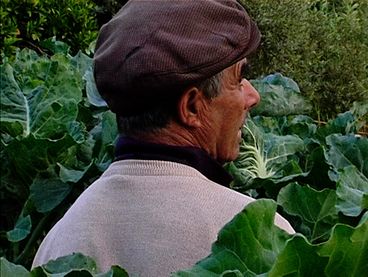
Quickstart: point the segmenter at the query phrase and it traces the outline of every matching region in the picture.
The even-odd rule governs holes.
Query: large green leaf
[[[255,128],[251,128],[251,124],[253,124],[259,128],[261,128],[264,133],[272,133],[276,135],[283,135],[283,129],[285,125],[286,123],[287,125],[287,118],[285,117],[279,117],[259,116],[258,115],[247,119],[247,126],[249,126],[252,130]]]
[[[327,188],[335,189],[336,185],[330,178],[329,175],[330,166],[327,162],[324,155],[325,151],[323,145],[316,142],[316,144],[312,144],[316,141],[314,141],[309,145],[311,145],[310,149],[306,155],[305,160],[305,168],[308,172],[308,176],[304,180],[304,182],[310,185],[314,188],[321,190]]]
[[[116,120],[116,116],[110,111],[106,111],[99,115],[100,119],[99,124],[96,125],[92,131],[91,129],[91,134],[97,142],[98,148],[95,149],[97,153],[95,163],[97,167],[100,171],[104,171],[112,161],[114,156],[115,144],[116,140],[118,136],[118,132]]]
[[[56,40],[56,38],[55,36],[51,38],[49,38],[40,42],[40,45],[46,49],[51,50],[53,54],[60,53],[68,54],[70,49],[70,47],[65,43],[61,41]]]
[[[65,183],[58,179],[46,179],[36,178],[32,184],[30,188],[30,196],[38,212],[45,213],[52,210],[61,203],[70,192],[72,188],[69,184]]]
[[[30,50],[25,49],[19,52],[12,68],[8,63],[3,66],[1,97],[1,122],[5,122],[7,125],[16,122],[22,125],[23,129],[23,136],[27,136],[31,134],[38,138],[54,138],[61,135],[66,129],[67,123],[76,119],[78,110],[77,105],[82,99],[82,84],[83,80],[71,64],[70,60],[64,55],[56,55],[49,59],[45,57],[40,57]]]
[[[264,180],[269,180],[268,184],[275,183],[274,188],[270,185],[270,189],[277,191],[279,190],[277,183],[285,182],[297,177],[305,174],[298,164],[298,158],[296,154],[304,151],[305,146],[303,140],[297,136],[293,135],[277,135],[269,132],[265,132],[262,127],[257,126],[252,120],[249,120],[244,132],[245,138],[240,147],[240,152],[238,158],[228,168],[235,179],[234,183],[234,187],[244,190],[261,186],[263,186]]]
[[[263,225],[261,221],[265,220],[263,208],[268,208],[270,213],[274,213],[271,200],[259,200],[251,205],[251,210],[247,208],[236,217],[220,231],[218,241],[214,244],[211,255],[196,264],[193,268],[177,272],[173,276],[187,277],[202,276],[206,277],[223,276],[257,276],[261,277],[296,276],[364,276],[368,269],[367,259],[368,255],[368,221],[363,221],[357,228],[341,224],[335,225],[329,241],[319,244],[311,244],[304,236],[299,234],[293,236],[289,235],[274,237],[280,230],[265,228],[265,233],[253,232],[251,228],[244,228],[248,223],[244,218],[250,216],[248,212],[258,212],[258,218],[254,218],[251,224],[254,229]],[[267,250],[272,248],[277,255],[271,259],[269,255],[262,255],[263,251],[247,252],[255,246],[265,245],[263,239],[278,241],[282,243],[268,244]],[[268,265],[258,272],[253,269],[261,264]],[[219,242],[223,234],[227,239]],[[243,254],[250,255],[250,259]],[[273,248],[276,244],[279,247]]]
[[[32,91],[27,99],[27,103],[29,111],[26,124],[30,127],[27,135],[31,133],[37,138],[52,138],[50,139],[60,138],[67,130],[67,123],[76,119],[78,111],[77,103],[74,99],[70,99],[60,95],[53,97],[49,94],[54,92],[54,88],[37,87],[36,89]]]
[[[30,185],[35,177],[40,173],[45,173],[52,167],[57,160],[63,159],[63,156],[75,143],[70,137],[66,136],[62,139],[56,141],[47,139],[37,139],[32,135],[20,140],[16,139],[9,144],[4,151],[6,153],[6,157],[10,162],[17,172],[13,172],[13,175],[22,180],[26,184]],[[73,159],[76,160],[74,155]]]
[[[302,114],[306,113],[310,110],[310,106],[300,93],[298,85],[292,80],[278,73],[276,74],[270,75],[261,80],[252,80],[252,84],[258,91],[261,97],[260,103],[252,111],[252,115],[258,115],[277,116],[295,114]]]
[[[329,135],[334,134],[339,134],[344,135],[353,133],[357,132],[357,129],[355,125],[356,120],[353,114],[349,111],[338,115],[335,119],[328,121],[328,123],[324,126],[323,126],[318,129],[317,136],[319,139],[323,139]]]
[[[77,170],[68,168],[59,163],[57,163],[60,168],[59,177],[60,175],[60,180],[65,183],[69,182],[76,183],[83,177],[91,166],[92,165],[92,161],[90,164],[86,166],[83,170]]]
[[[102,114],[101,122],[102,126],[101,134],[102,144],[105,145],[110,145],[115,143],[118,135],[118,131],[116,119],[116,115],[114,114],[110,111],[107,111]]]
[[[354,101],[353,106],[350,111],[352,112],[355,118],[355,124],[358,131],[368,123],[368,102],[366,101],[363,102],[355,102]]]
[[[71,65],[75,68],[79,75],[82,79],[86,72],[91,71],[93,67],[93,59],[82,52],[80,51],[78,51],[78,52],[75,56],[70,59]]]
[[[85,75],[83,77],[86,82],[86,88],[87,98],[89,102],[89,103],[97,107],[107,107],[107,104],[100,95],[98,91],[96,86],[94,77],[93,72],[91,67],[90,69],[86,71]]]
[[[30,132],[30,128],[28,124],[29,110],[28,104],[26,99],[16,81],[14,77],[14,70],[9,64],[5,64],[0,66],[1,75],[0,78],[0,127],[2,132],[6,132],[13,136],[20,134],[26,134]],[[22,127],[20,132],[19,127]]]
[[[361,218],[360,222],[359,223],[359,224],[363,224],[364,222],[368,221],[368,211],[366,211]]]
[[[16,265],[8,261],[3,257],[1,257],[0,260],[0,276],[3,277],[30,277],[30,273],[22,266],[20,265]]]
[[[303,139],[312,137],[316,133],[317,127],[314,120],[310,117],[305,115],[292,115],[288,116],[279,116],[275,117],[263,116],[256,116],[252,117],[251,121],[255,123],[259,127],[266,133],[272,133],[276,135],[296,135]]]
[[[31,218],[28,214],[28,216],[20,218],[17,222],[13,230],[7,232],[7,237],[9,241],[13,242],[17,242],[22,240],[28,236],[30,234],[32,226]]]
[[[7,156],[6,158],[11,162],[17,173],[19,178],[24,182],[29,185],[36,176],[38,172],[46,171],[49,166],[48,155],[48,149],[53,146],[53,142],[45,139],[39,140],[35,139],[32,135],[22,140],[13,140],[5,150]]]
[[[356,228],[349,226],[340,224],[335,227],[329,241],[323,244],[319,252],[320,256],[330,258],[324,273],[328,276],[332,276],[357,277],[366,276],[368,271],[368,221],[366,221]]]
[[[287,239],[292,236],[274,225],[274,218],[277,206],[275,202],[271,200],[259,200],[250,204],[219,232],[217,241],[213,244],[211,255],[199,262],[190,270],[180,272],[175,276],[195,276],[193,275],[187,275],[191,272],[200,272],[207,273],[202,276],[219,276],[227,270],[237,270],[246,276],[251,276],[264,273],[270,270],[278,255],[285,245]]]
[[[58,258],[59,259],[49,261],[48,263],[42,266],[43,271],[47,273],[51,273],[55,274],[60,273],[67,273],[73,270],[80,270],[82,269],[90,271],[91,273],[95,273],[97,272],[97,268],[96,264],[94,260],[87,256],[85,256],[80,253],[76,253],[76,254],[66,256]]]
[[[36,267],[30,272],[22,266],[14,264],[1,257],[0,260],[0,276],[3,277],[76,277],[129,277],[128,273],[122,268],[118,266],[111,266],[110,270],[104,273],[98,273],[95,261],[91,258],[80,253],[75,253],[70,255],[57,258],[56,260],[50,260],[47,264]]]
[[[302,219],[304,225],[308,227],[310,231],[309,237],[313,240],[324,238],[328,236],[331,229],[337,222],[337,211],[335,207],[336,203],[336,194],[334,190],[326,189],[319,191],[313,189],[307,186],[301,186],[296,183],[292,183],[281,189],[277,200],[278,204],[282,206],[287,213],[291,215],[298,216]]]
[[[15,59],[5,59],[1,69],[0,131],[1,135],[0,153],[1,173],[1,190],[0,201],[4,207],[6,222],[3,233],[13,228],[8,234],[10,240],[17,241],[27,236],[29,225],[16,224],[15,219],[21,214],[30,215],[34,226],[40,228],[31,238],[39,242],[50,227],[41,224],[39,212],[48,213],[57,207],[63,210],[71,204],[67,197],[73,189],[75,195],[79,194],[81,189],[89,185],[91,180],[96,179],[111,162],[114,155],[114,141],[117,135],[117,131],[115,119],[111,112],[91,106],[83,95],[87,81],[82,78],[86,72],[91,73],[92,59],[81,53],[73,57],[66,53],[64,45],[55,45],[57,54],[50,57],[39,55],[33,51],[25,49],[18,52]],[[18,250],[17,245],[6,250],[9,257],[16,257],[21,253],[20,258],[29,263],[31,258],[29,253],[33,253],[37,244],[32,241],[24,241]],[[30,246],[24,254],[21,247]],[[12,215],[8,216],[7,211],[12,211]],[[93,129],[98,124],[101,128]],[[71,183],[79,184],[73,187]]]
[[[288,134],[293,134],[298,136],[301,138],[309,138],[313,137],[316,132],[317,128],[317,127],[314,121],[311,117],[304,115],[297,115],[295,116],[290,116],[288,117],[288,121],[285,127],[284,128],[284,132]]]
[[[88,138],[88,133],[84,124],[80,122],[76,121],[72,121],[67,124],[67,126],[68,134],[71,136],[76,143],[81,144],[86,141],[86,138]]]
[[[45,276],[52,277],[62,277],[66,276],[85,277],[129,277],[128,273],[122,268],[118,266],[111,266],[111,268],[108,272],[102,273],[98,273],[98,269],[94,260],[88,256],[86,256],[80,253],[76,253],[58,258],[55,260],[50,260],[47,264],[34,268],[31,272],[32,276],[37,277],[41,277]]]
[[[268,277],[291,276],[325,276],[324,270],[328,262],[328,258],[323,258],[318,255],[318,251],[319,247],[311,244],[307,241],[305,237],[301,236],[295,236],[287,242],[285,247],[278,256],[276,261],[272,268],[267,275]]]
[[[325,157],[328,163],[332,166],[332,170],[330,173],[330,178],[336,182],[338,178],[338,172],[344,168],[348,166],[354,165],[360,173],[361,172],[364,176],[368,177],[368,138],[352,135],[345,135],[345,136],[334,134],[327,137],[326,140],[328,147],[325,151]]]
[[[314,245],[309,242],[302,236],[296,236],[288,241],[284,249],[278,257],[273,267],[267,275],[268,277],[289,276],[344,276],[352,277],[365,276],[368,269],[367,256],[368,258],[368,222],[366,221],[359,226],[355,228],[345,225],[339,224],[334,227],[331,237],[327,242],[318,245]]]
[[[273,159],[279,163],[286,161],[288,156],[297,153],[295,152],[303,151],[304,147],[304,141],[297,136],[293,135],[278,136],[270,133],[263,138],[265,146],[264,146],[266,153],[267,157]]]
[[[337,197],[337,209],[346,215],[351,216],[356,216],[360,215],[363,210],[368,208],[368,177],[364,176],[355,166],[346,166],[340,173],[339,178],[337,182],[337,191],[336,189]]]

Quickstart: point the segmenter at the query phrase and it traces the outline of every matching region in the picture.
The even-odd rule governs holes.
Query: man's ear
[[[178,114],[180,122],[183,124],[190,127],[201,127],[202,125],[201,116],[202,110],[205,104],[205,98],[202,92],[196,87],[191,87],[185,91],[180,98],[178,104]]]

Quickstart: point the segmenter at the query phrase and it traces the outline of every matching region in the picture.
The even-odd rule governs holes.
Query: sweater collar
[[[223,167],[206,152],[200,148],[185,146],[186,147],[150,143],[124,136],[120,136],[116,144],[115,157],[115,161],[120,160],[133,159],[156,160],[172,161],[190,166],[196,169],[209,179],[219,184],[228,187],[232,179],[232,178]]]

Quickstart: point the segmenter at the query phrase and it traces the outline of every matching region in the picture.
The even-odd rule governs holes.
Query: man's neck
[[[166,143],[156,142],[145,140],[144,141],[136,138],[121,136],[117,142],[115,151],[116,157],[114,161],[131,159],[140,160],[156,160],[176,162],[190,166],[196,169],[209,179],[221,185],[228,186],[232,179],[230,175],[223,169],[222,165],[215,160],[202,149],[196,146],[184,145],[174,145]]]
[[[167,145],[176,146],[182,146],[197,147],[202,148],[201,145],[191,131],[178,125],[174,123],[170,123],[167,127],[147,133],[142,133],[138,135],[132,136],[134,138],[144,142],[151,143]]]

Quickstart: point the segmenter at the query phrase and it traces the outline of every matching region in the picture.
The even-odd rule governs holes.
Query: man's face
[[[258,93],[248,80],[242,78],[241,70],[246,64],[246,60],[243,60],[224,70],[221,82],[221,90],[218,96],[210,100],[208,104],[208,120],[207,124],[208,130],[208,141],[210,144],[210,154],[221,163],[234,160],[236,159],[239,153],[239,145],[241,141],[241,129],[244,123],[249,110],[259,102],[260,98]]]

